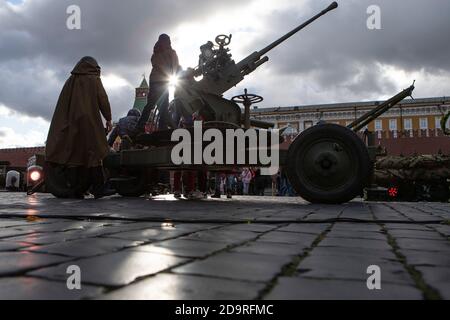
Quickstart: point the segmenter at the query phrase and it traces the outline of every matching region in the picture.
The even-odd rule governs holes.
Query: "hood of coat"
[[[96,60],[92,57],[86,56],[81,59],[74,68],[71,73],[74,75],[96,75],[100,76],[100,73],[101,69]]]
[[[161,34],[157,42],[154,47],[154,53],[158,53],[170,50],[172,50],[170,37],[166,34]]]

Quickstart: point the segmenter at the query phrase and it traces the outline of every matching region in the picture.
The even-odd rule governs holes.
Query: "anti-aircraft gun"
[[[338,3],[334,2],[331,5],[313,17],[259,51],[256,51],[237,63],[234,62],[228,48],[226,46],[230,44],[232,36],[221,35],[217,36],[215,40],[218,46],[215,50],[211,41],[201,47],[200,63],[194,73],[195,76],[204,76],[196,85],[196,88],[204,92],[221,95],[242,81],[244,77],[252,72],[270,59],[265,55],[273,49],[316,20],[330,11],[338,7]]]
[[[171,103],[171,109],[176,110],[175,114],[188,117],[195,113],[201,113],[204,120],[204,127],[244,129],[255,127],[265,130],[271,128],[273,124],[250,119],[250,104],[262,101],[262,97],[246,93],[229,100],[222,97],[224,93],[242,81],[244,77],[269,60],[267,53],[322,16],[338,7],[337,3],[333,2],[326,8],[308,20],[260,50],[256,51],[237,63],[233,60],[228,47],[233,36],[220,35],[215,38],[216,45],[210,41],[201,46],[198,67],[180,73],[175,98]],[[350,129],[332,124],[324,124],[305,131],[291,144],[288,153],[280,153],[280,159],[292,185],[299,195],[312,202],[324,202],[333,203],[349,201],[360,193],[370,173],[370,161],[367,150],[361,139]],[[170,143],[170,132],[155,132],[140,140],[144,145],[163,146]],[[138,153],[122,153],[121,161],[141,165],[151,157],[138,162]],[[171,126],[175,129],[178,123],[177,118]],[[207,170],[214,170],[217,166],[209,165]],[[244,114],[238,104],[238,103],[244,104]]]
[[[331,203],[339,203],[346,202],[361,194],[371,175],[373,167],[367,147],[355,131],[363,123],[374,119],[409,95],[415,87],[411,86],[386,102],[378,109],[353,123],[351,128],[329,123],[321,123],[304,131],[292,142],[287,151],[279,150],[281,171],[286,175],[297,194],[310,202]],[[210,41],[200,47],[199,65],[180,74],[175,97],[170,107],[175,115],[190,117],[199,113],[203,121],[203,129],[233,130],[248,133],[250,128],[256,129],[258,139],[264,134],[268,136],[273,124],[250,118],[250,104],[262,101],[262,97],[246,93],[235,97],[230,100],[223,98],[224,93],[239,83],[249,74],[268,61],[267,53],[316,20],[338,6],[335,1],[324,10],[259,51],[256,51],[237,63],[233,60],[228,47],[232,39],[231,35],[219,35],[215,40],[216,44]],[[249,166],[264,167],[263,163],[248,163],[248,155],[256,147],[245,141],[246,162],[220,163],[184,163],[176,164],[171,155],[176,143],[171,141],[171,135],[177,126],[177,119],[172,117],[171,130],[155,131],[139,137],[134,141],[150,148],[134,150],[124,150],[119,153],[110,154],[104,162],[104,167],[108,168],[118,193],[124,196],[140,196],[149,191],[150,187],[156,180],[155,170],[197,170],[222,171]],[[157,123],[158,113],[155,107],[150,123]],[[195,148],[202,144],[191,143],[192,151],[187,153],[198,155]],[[55,188],[52,193],[57,196],[59,191]],[[223,154],[228,152],[224,142]],[[267,143],[265,149],[273,153]],[[239,106],[239,103],[244,105],[244,113]],[[196,128],[187,128],[195,133]],[[265,148],[258,144],[259,151]],[[65,184],[64,189],[70,188]],[[232,154],[236,158],[237,152]]]
[[[209,120],[216,122],[222,122],[231,123],[239,127],[243,122],[248,121],[249,114],[248,109],[245,114],[245,118],[242,117],[240,108],[235,103],[237,99],[233,102],[222,98],[222,96],[225,92],[234,87],[243,80],[245,76],[253,72],[260,66],[269,60],[267,53],[322,16],[339,6],[335,1],[316,15],[259,51],[256,51],[237,63],[233,59],[230,50],[227,46],[231,43],[232,35],[220,35],[215,38],[216,46],[210,41],[200,47],[199,65],[194,69],[189,69],[181,74],[179,83],[177,87],[177,94],[176,98],[172,103],[181,114],[191,114],[201,109],[205,114],[209,115]],[[241,96],[241,104],[249,105],[242,100],[260,98],[253,95],[245,94],[246,98]],[[271,126],[260,122],[253,121],[254,124],[258,124],[264,127]],[[197,81],[193,78],[202,77]],[[250,107],[246,105],[246,110]]]

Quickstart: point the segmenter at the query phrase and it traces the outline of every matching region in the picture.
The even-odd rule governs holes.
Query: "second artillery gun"
[[[349,201],[362,193],[363,188],[367,185],[373,169],[373,164],[367,147],[359,136],[355,133],[362,123],[374,119],[411,94],[415,87],[411,86],[388,101],[380,107],[357,120],[349,128],[329,123],[321,123],[302,132],[293,142],[287,151],[280,150],[280,165],[298,195],[311,202],[326,203],[340,203]],[[200,47],[199,65],[180,74],[175,99],[170,103],[175,115],[191,117],[195,112],[202,115],[204,128],[244,130],[257,127],[259,133],[273,129],[274,124],[250,118],[250,108],[252,104],[264,100],[259,96],[245,93],[230,100],[223,98],[223,94],[238,84],[249,74],[268,61],[267,53],[328,12],[339,7],[334,1],[327,8],[259,51],[256,51],[237,63],[233,60],[228,47],[232,39],[231,35],[218,35],[214,44],[210,41]],[[157,170],[194,170],[225,171],[250,165],[246,163],[227,165],[221,164],[177,165],[172,162],[171,154],[174,144],[171,140],[172,129],[148,133],[138,138],[136,142],[150,148],[135,150],[124,150],[119,153],[113,153],[103,163],[111,172],[111,179],[122,196],[141,196],[155,183]],[[158,120],[158,113],[155,107],[150,120],[153,128]],[[53,185],[52,193],[57,196],[63,195],[62,189]],[[177,128],[178,118],[171,117],[173,129]],[[244,109],[243,113],[238,104],[243,104]]]

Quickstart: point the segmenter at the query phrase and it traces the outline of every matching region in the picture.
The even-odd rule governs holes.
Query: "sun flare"
[[[179,79],[177,75],[173,75],[169,77],[169,87],[176,87],[178,85],[178,81]]]

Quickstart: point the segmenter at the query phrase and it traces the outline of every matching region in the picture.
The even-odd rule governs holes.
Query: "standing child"
[[[252,179],[252,172],[248,169],[250,168],[244,168],[241,174],[242,181],[243,185],[243,189],[244,195],[248,195],[249,193],[249,189],[250,183]]]

